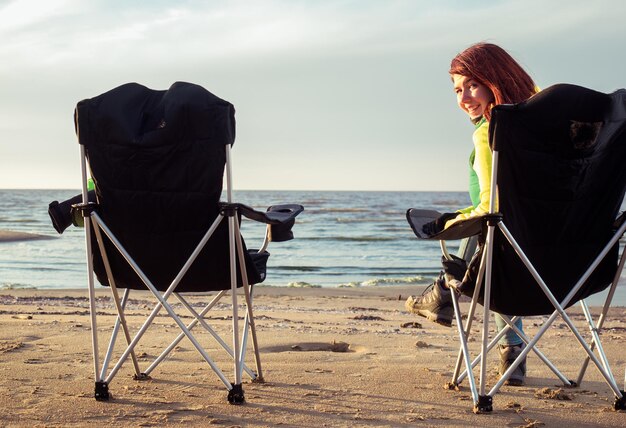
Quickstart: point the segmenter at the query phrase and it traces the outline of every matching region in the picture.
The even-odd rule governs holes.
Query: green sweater
[[[459,214],[456,218],[451,220],[446,223],[446,227],[461,219],[466,219],[473,216],[489,212],[490,195],[491,191],[491,178],[492,156],[488,136],[489,122],[483,118],[475,125],[475,130],[472,137],[474,148],[470,156],[470,166],[469,189],[470,197],[473,205],[463,209],[458,210]]]

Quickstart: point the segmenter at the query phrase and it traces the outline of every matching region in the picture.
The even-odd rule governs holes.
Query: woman
[[[488,43],[479,43],[471,46],[459,54],[452,60],[449,72],[457,99],[458,106],[467,113],[475,128],[473,135],[474,148],[470,156],[469,190],[472,206],[450,213],[445,214],[435,221],[424,226],[424,231],[432,235],[457,221],[488,212],[491,193],[491,163],[492,156],[488,139],[489,122],[493,106],[499,104],[511,104],[524,101],[537,92],[537,88],[533,80],[515,60],[503,49],[496,45]],[[418,297],[410,296],[406,303],[407,310],[444,325],[451,325],[453,311],[450,292],[442,275],[427,292]],[[501,361],[500,372],[501,376],[522,351],[522,340],[510,328],[499,342]],[[512,385],[523,385],[526,369],[525,360],[513,373],[506,383]],[[499,315],[495,314],[496,324],[499,331],[507,324]],[[522,326],[521,318],[515,325],[521,330]]]

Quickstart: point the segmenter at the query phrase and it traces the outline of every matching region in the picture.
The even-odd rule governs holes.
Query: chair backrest
[[[490,142],[499,155],[497,178],[500,211],[503,215],[504,223],[558,300],[562,301],[613,235],[613,224],[618,214],[626,189],[626,90],[621,90],[608,95],[573,85],[560,84],[546,89],[524,103],[495,107],[490,125]],[[550,313],[554,309],[504,237],[497,233],[494,250],[494,270],[491,308],[499,312],[523,315]],[[607,287],[611,282],[616,269],[618,245],[615,245],[570,304]]]
[[[80,101],[76,107],[75,120],[79,143],[84,146],[96,187],[99,214],[141,268],[161,291],[167,288],[218,214],[226,158],[225,146],[234,144],[235,134],[234,106],[197,85],[177,81],[166,91],[152,90],[135,83],[125,84],[93,98]],[[229,288],[227,221],[223,222],[176,291],[199,291]],[[107,241],[107,251],[118,287],[143,289],[141,281]],[[108,286],[99,251],[95,248],[94,269],[100,282]],[[253,275],[251,282],[259,281]]]

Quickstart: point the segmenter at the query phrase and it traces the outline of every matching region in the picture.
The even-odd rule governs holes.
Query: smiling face
[[[494,97],[491,91],[484,85],[472,78],[458,74],[452,74],[452,78],[454,89],[459,107],[469,115],[472,120],[482,116],[488,105],[493,102]]]

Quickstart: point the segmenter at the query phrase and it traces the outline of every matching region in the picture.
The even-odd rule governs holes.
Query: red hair
[[[491,117],[491,108],[497,104],[511,104],[521,102],[529,98],[536,93],[536,86],[533,80],[525,70],[503,49],[495,44],[485,43],[476,43],[458,54],[451,62],[449,75],[457,74],[474,79],[489,88],[494,96],[494,102],[485,109],[484,116],[488,121]]]

